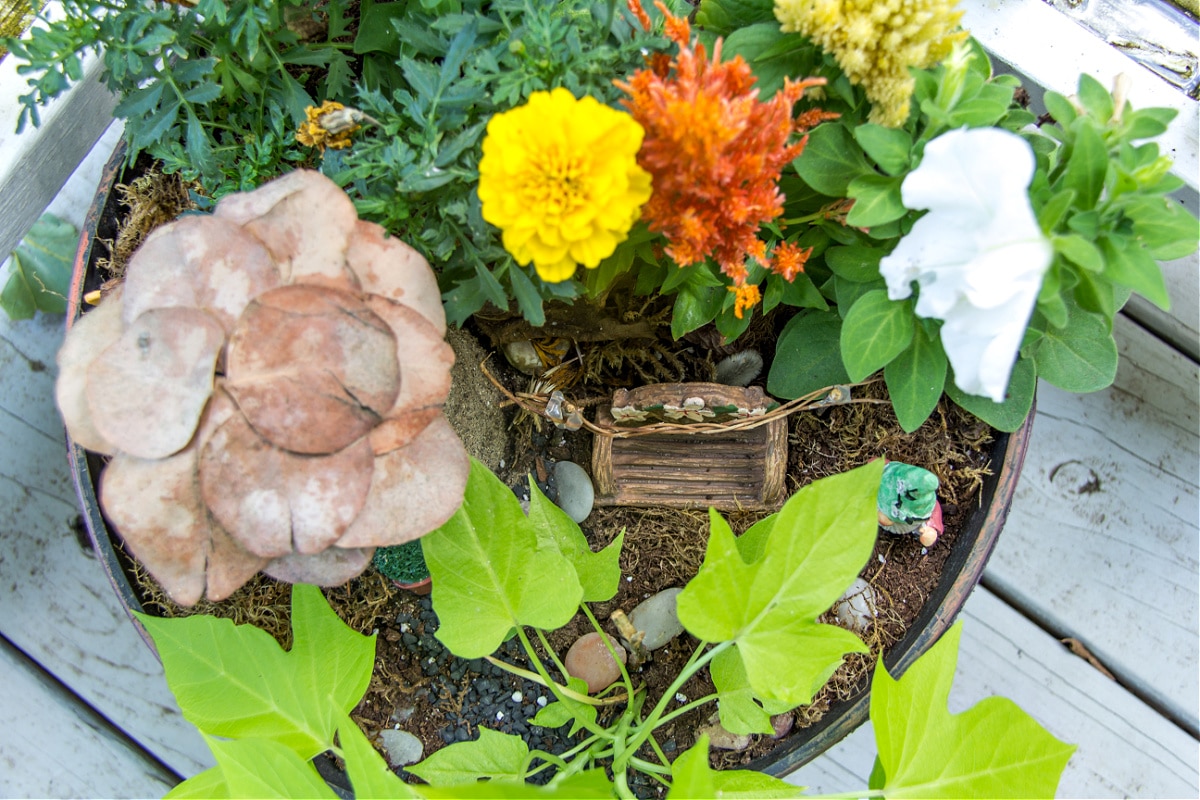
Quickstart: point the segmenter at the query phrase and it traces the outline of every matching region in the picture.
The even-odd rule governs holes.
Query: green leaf
[[[546,321],[542,298],[531,280],[522,267],[512,262],[507,272],[519,307],[525,319],[534,327],[542,327]]]
[[[528,720],[528,724],[549,728],[558,728],[572,720],[574,716],[570,708],[562,702],[552,702],[543,707],[536,715]]]
[[[434,753],[419,763],[405,769],[429,783],[444,787],[473,783],[481,779],[513,779],[523,781],[525,759],[529,751],[528,747],[519,736],[501,733],[480,726],[478,739],[452,744]]]
[[[1170,303],[1162,271],[1158,264],[1140,243],[1130,238],[1114,234],[1099,240],[1099,245],[1105,260],[1105,276],[1114,282],[1135,291],[1165,311],[1169,309]]]
[[[1129,199],[1123,207],[1124,212],[1133,222],[1133,232],[1145,246],[1152,257],[1159,260],[1170,260],[1185,257],[1196,250],[1200,228],[1195,218],[1173,200],[1150,196],[1137,196]]]
[[[1073,202],[1075,194],[1073,190],[1065,190],[1057,193],[1046,202],[1038,213],[1038,220],[1043,233],[1049,235],[1058,225]]]
[[[536,798],[583,800],[611,800],[615,795],[615,790],[603,769],[592,769],[570,776],[547,787],[537,786],[520,781],[499,779],[470,784],[459,784],[447,788],[421,786],[421,796],[433,800],[529,800]]]
[[[219,767],[212,767],[178,784],[164,796],[164,800],[225,800],[230,797],[229,789],[222,771]]]
[[[1048,111],[1059,125],[1065,129],[1077,118],[1078,114],[1068,98],[1056,92],[1048,91],[1044,93],[1043,101]]]
[[[760,798],[767,800],[774,798],[793,798],[802,797],[804,787],[793,785],[765,773],[749,770],[711,770],[708,757],[709,737],[705,734],[700,736],[694,745],[678,757],[672,766],[672,784],[666,800],[689,800],[693,798]]]
[[[386,800],[390,798],[417,798],[421,796],[397,776],[370,743],[354,721],[346,717],[338,729],[338,739],[347,774],[351,782],[356,800]]]
[[[0,294],[0,307],[14,320],[31,318],[37,310],[47,313],[63,313],[66,309],[66,294],[69,288],[78,234],[72,225],[51,214],[43,214],[31,228],[21,243],[12,254],[9,278]]]
[[[998,404],[986,397],[967,394],[958,388],[952,379],[953,370],[951,368],[951,378],[946,381],[946,393],[960,406],[999,430],[1009,432],[1017,430],[1025,420],[1031,410],[1036,384],[1036,376],[1034,364],[1030,359],[1020,358],[1014,365],[1010,378],[1005,401]]]
[[[407,2],[394,2],[390,3],[373,3],[368,7],[364,5],[365,11],[359,20],[358,31],[353,46],[353,53],[364,54],[373,52],[390,53],[394,54],[398,52],[400,41],[399,34],[392,24],[392,20],[403,17],[407,8]]]
[[[1112,117],[1114,111],[1113,98],[1101,83],[1088,74],[1081,74],[1079,78],[1077,96],[1081,104],[1093,118],[1102,124],[1106,124]]]
[[[892,222],[909,213],[900,197],[900,184],[905,181],[900,175],[890,178],[883,175],[863,175],[851,181],[846,191],[848,195],[854,199],[854,204],[846,217],[846,224],[859,228],[867,228]]]
[[[1062,180],[1062,189],[1075,191],[1077,208],[1090,209],[1094,208],[1103,187],[1105,177],[1109,164],[1107,150],[1095,122],[1088,118],[1082,116],[1071,126],[1075,136],[1074,146]]]
[[[748,680],[743,662],[737,648],[733,647],[723,651],[712,660],[709,667],[711,676],[719,696],[718,703],[720,723],[726,729],[735,734],[769,734],[774,732],[771,717],[772,713],[782,713],[791,707],[784,703],[773,703],[770,710],[765,709],[756,699]]]
[[[812,308],[822,310],[828,309],[828,304],[808,274],[800,273],[790,283],[784,282],[780,276],[772,274],[771,278],[777,278],[782,284],[782,293],[779,301],[790,306],[804,308]],[[764,314],[768,311],[766,307],[766,301],[764,298]]]
[[[872,290],[857,300],[846,316],[841,331],[840,346],[847,373],[852,381],[860,381],[886,365],[909,346],[913,336],[914,318],[909,301],[889,300],[887,290]]]
[[[211,750],[224,777],[230,796],[260,798],[326,798],[336,800],[337,796],[319,775],[312,763],[278,741],[250,738],[223,740],[204,734],[205,740]]]
[[[677,598],[679,620],[689,632],[705,642],[736,642],[755,696],[796,705],[810,702],[814,693],[849,652],[866,652],[866,646],[849,631],[816,622],[853,580],[872,552],[878,526],[875,501],[882,473],[881,460],[851,471],[816,481],[795,493],[779,511],[762,558],[749,565],[744,561],[729,526],[719,514],[710,510],[711,531],[703,565]]]
[[[717,317],[727,293],[724,287],[710,287],[694,288],[689,285],[679,292],[674,303],[671,326],[672,337],[677,340],[687,333],[701,327]]]
[[[757,80],[756,86],[763,100],[769,99],[783,86],[785,78],[807,73],[809,66],[817,55],[813,45],[802,37],[782,32],[777,21],[771,20],[733,30],[725,39],[722,51],[723,60],[728,60],[737,55],[742,56],[751,67]]]
[[[620,532],[614,541],[598,553],[591,550],[589,543],[579,526],[563,510],[547,499],[530,475],[529,483],[531,495],[528,519],[536,531],[540,546],[554,546],[574,567],[583,590],[583,602],[607,602],[617,593],[621,575],[619,561],[624,532]]]
[[[1033,353],[1038,376],[1066,391],[1081,393],[1097,391],[1111,385],[1115,377],[1118,360],[1118,352],[1109,325],[1102,316],[1084,311],[1076,307],[1071,309],[1068,324],[1063,328],[1051,328],[1045,331]]]
[[[1070,234],[1052,237],[1053,248],[1068,260],[1082,268],[1094,273],[1100,273],[1104,271],[1105,265],[1104,258],[1100,250],[1090,241],[1076,234]]]
[[[885,367],[884,374],[889,396],[898,420],[905,431],[911,433],[921,426],[936,406],[943,392],[947,370],[947,357],[939,341],[928,336],[919,326],[915,326],[912,342],[905,350]]]
[[[913,143],[910,135],[903,129],[890,128],[872,123],[855,126],[853,135],[855,139],[869,157],[888,175],[896,176],[904,172],[911,162],[910,153]]]
[[[810,132],[808,141],[803,152],[793,163],[799,176],[813,188],[824,195],[838,198],[847,196],[849,183],[859,176],[876,174],[863,155],[861,149],[843,123],[832,122],[822,124]]]
[[[823,388],[850,382],[839,349],[841,321],[836,314],[804,310],[790,319],[777,340],[775,356],[769,370],[767,384],[768,392],[776,397],[793,399]]]
[[[436,637],[457,656],[468,659],[489,655],[497,649],[514,626],[527,625],[551,631],[567,623],[576,612],[583,591],[572,565],[555,546],[541,542],[532,522],[525,515],[514,493],[477,460],[473,459],[463,505],[448,522],[422,539],[423,552],[433,580],[433,604],[441,622]]]
[[[269,634],[250,625],[235,626],[231,621],[202,616],[166,620],[139,614],[139,619],[153,638],[164,665],[168,682],[186,718],[204,733],[224,737],[255,737],[274,740],[308,759],[330,747],[335,731],[337,710],[312,702],[305,681],[297,676],[297,665]]]
[[[950,714],[946,705],[954,676],[962,623],[957,623],[898,680],[892,679],[881,659],[872,680],[870,715],[885,781],[882,794],[890,798],[946,798],[979,797],[999,798],[1054,797],[1061,774],[1075,747],[1059,741],[1008,699],[993,697],[984,700],[961,714]]]
[[[826,262],[830,269],[841,278],[858,283],[867,283],[880,278],[879,265],[884,254],[883,249],[863,246],[836,246],[828,249],[825,254]]]

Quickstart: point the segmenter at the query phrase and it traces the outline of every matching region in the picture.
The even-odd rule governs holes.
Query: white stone
[[[387,756],[388,761],[392,767],[401,767],[420,761],[423,755],[423,746],[419,738],[407,731],[390,729],[385,729],[380,734],[380,739]]]
[[[861,635],[867,631],[873,623],[877,613],[876,598],[873,590],[869,583],[861,578],[857,578],[834,606],[834,611],[840,625],[845,628]]]

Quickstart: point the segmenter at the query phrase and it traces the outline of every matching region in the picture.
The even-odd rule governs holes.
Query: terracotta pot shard
[[[76,335],[66,337],[57,355],[59,374],[55,388],[56,401],[66,426],[75,442],[86,449],[106,455],[113,455],[117,450],[116,446],[103,437],[95,427],[87,399],[87,371],[91,364],[110,346],[119,339],[124,329],[121,314],[120,291],[107,298],[89,314],[81,318],[75,325]]]
[[[409,245],[394,237],[389,237],[382,226],[360,220],[346,254],[347,264],[361,280],[363,290],[380,297],[410,307],[431,323],[440,337],[445,335],[446,329],[445,311],[435,276],[424,257]]]

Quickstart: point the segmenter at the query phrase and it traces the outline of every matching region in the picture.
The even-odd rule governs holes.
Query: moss
[[[378,548],[373,558],[374,565],[385,577],[404,584],[416,583],[430,576],[423,555],[420,539],[395,546]]]
[[[13,37],[19,37],[25,32],[33,21],[36,13],[42,6],[41,0],[0,0],[0,38]],[[8,53],[7,49],[0,45],[0,61]]]

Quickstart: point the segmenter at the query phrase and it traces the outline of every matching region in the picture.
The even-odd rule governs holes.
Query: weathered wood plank
[[[4,735],[0,739],[0,797],[160,797],[180,780],[164,767],[25,658],[4,641],[0,642],[0,719],[4,720]]]
[[[1089,395],[1073,395],[1043,384],[1039,387],[1038,414],[1012,513],[985,575],[986,584],[1057,634],[1079,638],[1109,669],[1196,734],[1200,687],[1200,659],[1197,532],[1200,528],[1200,444],[1197,415],[1200,404],[1200,378],[1196,364],[1169,349],[1121,315],[1114,327],[1122,355],[1116,382],[1110,389]]]
[[[971,596],[963,611],[964,630],[958,666],[949,705],[951,712],[961,712],[988,696],[1003,695],[1015,701],[1060,739],[1079,745],[1059,785],[1059,797],[1194,797],[1200,795],[1200,752],[1196,740],[1083,660],[982,587]],[[875,757],[874,736],[868,723],[824,755],[786,778],[791,783],[810,786],[811,793],[853,791],[865,787]]]

